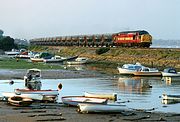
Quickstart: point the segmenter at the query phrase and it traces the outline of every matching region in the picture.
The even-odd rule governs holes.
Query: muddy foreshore
[[[91,71],[87,70],[89,71],[83,70],[79,71],[75,70],[65,70],[59,69],[61,70],[41,70],[43,80],[44,79],[65,79],[78,78],[82,78],[97,77],[101,77],[104,75],[96,71]],[[26,74],[27,70],[23,69],[0,69],[0,80],[8,80],[19,79],[23,79]]]
[[[118,113],[104,114],[106,113],[98,114],[99,113],[93,114],[80,114],[76,112],[77,108],[73,107],[69,107],[64,105],[61,103],[34,103],[29,107],[17,107],[8,105],[7,102],[2,102],[1,100],[0,105],[0,122],[22,122],[27,121],[27,122],[48,121],[53,121],[60,122],[58,121],[75,122],[93,122],[91,121],[98,122],[125,122],[136,121],[140,122],[147,121],[160,121],[179,122],[180,120],[180,114],[172,113],[158,113],[153,112],[153,108],[152,110],[136,110],[126,111]],[[58,78],[69,78],[100,77],[104,77],[104,74],[102,74],[98,72],[85,71],[63,70],[42,70],[42,74],[43,78],[50,78],[54,79]],[[3,78],[8,79],[22,79],[24,75],[26,72],[26,70],[0,70],[0,75],[1,81]]]

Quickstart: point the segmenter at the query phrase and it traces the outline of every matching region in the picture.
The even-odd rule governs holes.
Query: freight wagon
[[[101,46],[111,47],[115,46],[130,47],[150,47],[150,46],[152,43],[152,37],[147,31],[143,30],[140,30],[136,31],[125,31],[117,33],[107,34],[103,34],[85,35],[65,36],[52,37],[44,38],[39,38],[31,39],[30,42],[31,45],[51,46],[80,46],[97,47]]]

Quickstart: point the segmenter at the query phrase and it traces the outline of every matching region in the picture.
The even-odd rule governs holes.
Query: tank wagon
[[[150,46],[152,43],[152,37],[147,31],[143,30],[140,30],[136,31],[125,31],[117,33],[107,34],[103,34],[85,35],[65,36],[51,37],[43,38],[39,38],[31,39],[30,42],[31,45],[51,46],[83,46],[96,47],[103,46],[110,47],[114,46],[131,47],[150,47]]]

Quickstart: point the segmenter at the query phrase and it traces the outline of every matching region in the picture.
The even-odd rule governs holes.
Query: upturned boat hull
[[[128,109],[127,108],[125,105],[117,105],[109,104],[105,105],[99,104],[87,104],[81,103],[79,104],[78,105],[78,112],[83,113],[117,113],[122,112]]]

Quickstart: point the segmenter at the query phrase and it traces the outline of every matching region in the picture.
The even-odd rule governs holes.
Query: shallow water
[[[162,104],[161,102],[161,98],[159,98],[163,93],[172,94],[179,94],[180,92],[180,82],[179,78],[170,79],[166,80],[162,80],[161,77],[128,77],[120,76],[117,78],[92,78],[70,79],[44,79],[42,80],[41,89],[57,89],[58,84],[61,83],[63,84],[63,87],[61,91],[59,91],[59,97],[58,101],[61,101],[61,97],[64,96],[79,95],[83,95],[84,91],[92,92],[109,93],[117,93],[118,95],[118,102],[126,102],[124,104],[128,106],[129,108],[140,109],[147,109],[156,108],[155,111],[168,112],[173,112],[180,113],[180,103],[172,104]],[[0,96],[2,96],[1,92],[13,92],[15,88],[25,88],[23,80],[13,80],[16,82],[12,85],[9,84],[9,80],[0,80]],[[152,88],[149,87],[152,86]]]

